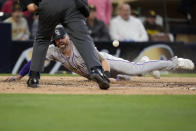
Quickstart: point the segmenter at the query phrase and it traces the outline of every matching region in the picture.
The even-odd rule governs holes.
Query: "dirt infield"
[[[123,81],[118,83],[112,84],[111,83],[111,88],[108,90],[100,90],[97,85],[96,83],[88,81],[87,79],[80,77],[68,77],[58,76],[60,77],[52,76],[43,76],[41,81],[40,82],[40,87],[35,89],[29,88],[27,88],[26,83],[27,77],[20,81],[7,83],[9,82],[3,82],[3,80],[7,77],[5,76],[0,76],[0,93],[23,93],[44,94],[196,94],[196,78],[186,77],[164,77],[160,79],[154,79],[150,77],[132,77],[130,81]]]

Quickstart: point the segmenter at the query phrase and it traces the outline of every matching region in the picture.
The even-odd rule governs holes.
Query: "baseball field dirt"
[[[151,77],[132,77],[130,81],[124,81],[116,83],[112,83],[110,89],[108,90],[100,90],[95,82],[92,82],[84,78],[78,76],[74,77],[66,76],[42,76],[42,78],[40,82],[40,87],[35,89],[29,88],[28,89],[26,85],[27,77],[26,77],[20,81],[12,82],[4,82],[4,80],[8,77],[6,76],[0,76],[0,93],[22,93],[26,94],[30,93],[35,94],[126,94],[178,94],[182,94],[187,95],[192,94],[196,94],[196,77],[163,77],[160,79],[155,79]]]

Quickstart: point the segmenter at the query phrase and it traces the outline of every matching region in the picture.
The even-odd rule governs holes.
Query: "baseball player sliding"
[[[150,60],[146,56],[142,61],[138,63],[125,60],[124,59],[115,57],[107,53],[99,52],[95,50],[99,57],[99,59],[102,64],[105,73],[111,82],[115,82],[119,80],[126,80],[130,78],[130,76],[139,75],[143,75],[147,73],[150,73],[154,71],[165,70],[186,69],[190,70],[194,69],[194,65],[192,61],[188,59],[179,58],[175,57],[170,60]],[[63,27],[57,27],[54,32],[53,37],[52,39],[54,44],[50,45],[47,52],[46,59],[47,60],[52,60],[60,62],[69,70],[89,79],[90,79],[90,76],[86,65],[80,54],[76,48],[68,35],[65,31]],[[17,76],[13,76],[6,79],[6,81],[13,81],[22,79],[29,71],[30,69],[30,65],[31,61],[29,61],[21,70]],[[159,77],[156,72],[154,75],[156,78]]]

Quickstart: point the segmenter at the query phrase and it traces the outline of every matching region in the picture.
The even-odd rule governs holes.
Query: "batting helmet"
[[[58,27],[56,28],[55,29],[55,30],[52,36],[52,41],[55,45],[55,40],[62,38],[64,38],[65,37],[67,33],[65,31],[64,27]]]

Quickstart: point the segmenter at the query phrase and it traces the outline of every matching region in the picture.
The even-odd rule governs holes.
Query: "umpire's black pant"
[[[39,7],[39,21],[38,34],[36,39],[34,43],[32,60],[30,69],[31,71],[42,72],[45,59],[45,58],[51,37],[57,24],[61,23],[67,30],[67,31],[75,45],[85,62],[89,70],[93,67],[96,66],[101,66],[101,64],[98,58],[96,51],[95,52],[93,41],[88,32],[87,26],[86,25],[85,18],[79,11],[76,6],[75,1],[76,0],[42,0]]]

